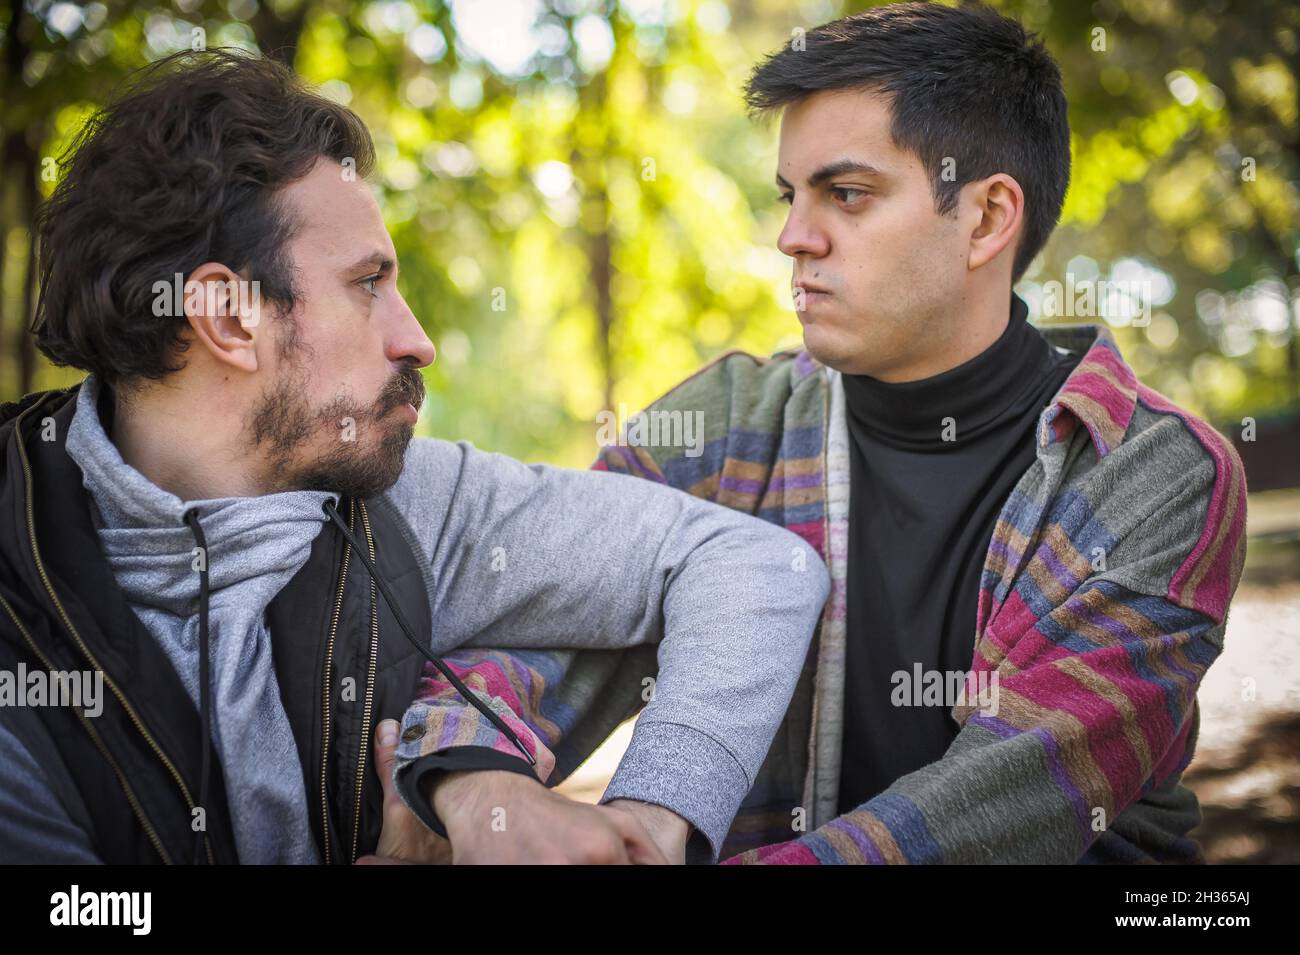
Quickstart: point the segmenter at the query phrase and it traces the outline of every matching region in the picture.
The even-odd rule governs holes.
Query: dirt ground
[[[1204,847],[1208,861],[1231,863],[1300,863],[1300,581],[1270,586],[1242,584],[1230,609],[1224,651],[1205,676],[1199,696],[1203,716],[1197,754],[1183,779],[1201,800],[1204,820],[1194,834]]]

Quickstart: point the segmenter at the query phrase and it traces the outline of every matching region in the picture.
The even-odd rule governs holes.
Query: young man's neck
[[[948,334],[937,339],[931,339],[932,347],[904,366],[893,368],[873,377],[889,383],[904,383],[933,377],[957,367],[981,354],[996,342],[1006,330],[1010,319],[1011,290],[1004,286],[983,290],[972,290],[967,297],[953,303],[949,313]]]
[[[129,397],[113,392],[114,415],[109,437],[125,461],[156,486],[186,501],[261,495],[265,493],[244,463],[248,455],[241,443],[242,413],[221,403],[190,393],[190,387],[167,384],[152,384],[132,391]]]

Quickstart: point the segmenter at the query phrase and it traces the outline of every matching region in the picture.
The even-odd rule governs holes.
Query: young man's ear
[[[256,283],[250,283],[221,263],[208,262],[194,269],[187,277],[183,291],[184,313],[197,341],[218,362],[246,372],[255,372],[258,366],[255,344],[260,315],[260,297]]]
[[[968,205],[975,225],[971,233],[967,268],[972,270],[983,266],[992,261],[1005,249],[1010,249],[1010,256],[1014,259],[1024,216],[1024,201],[1023,190],[1015,179],[1008,175],[1001,173],[968,185],[963,191],[963,203]]]

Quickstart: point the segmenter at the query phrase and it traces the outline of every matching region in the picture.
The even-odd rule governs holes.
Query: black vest
[[[204,862],[238,862],[219,760],[214,751],[209,804],[197,813],[202,743],[199,714],[167,657],[129,607],[100,550],[80,472],[63,445],[76,403],[75,389],[33,395],[0,411],[0,448],[4,462],[0,496],[0,667],[104,672],[103,712],[90,719],[73,707],[37,706],[12,719],[18,733],[42,767],[60,763],[48,776],[67,806],[80,803],[95,851],[106,863],[191,862],[199,819],[205,820]],[[300,757],[313,835],[323,861],[346,864],[376,848],[382,822],[382,790],[373,765],[373,728],[384,718],[400,719],[415,695],[425,659],[405,638],[363,566],[334,524],[325,522],[305,564],[266,610],[279,690]],[[343,499],[339,509],[391,588],[416,634],[433,635],[423,573],[397,516],[385,500]],[[32,718],[40,721],[45,733],[33,732]]]

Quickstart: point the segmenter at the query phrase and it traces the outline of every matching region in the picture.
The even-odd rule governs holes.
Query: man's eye
[[[851,187],[832,187],[831,191],[837,200],[845,204],[854,204],[862,197],[866,196],[866,190],[858,189]]]
[[[373,296],[377,296],[377,283],[383,279],[381,275],[377,274],[361,279],[357,284],[367,288],[367,291]]]
[[[793,193],[786,192],[778,194],[778,201],[788,204],[792,204],[793,200]]]

